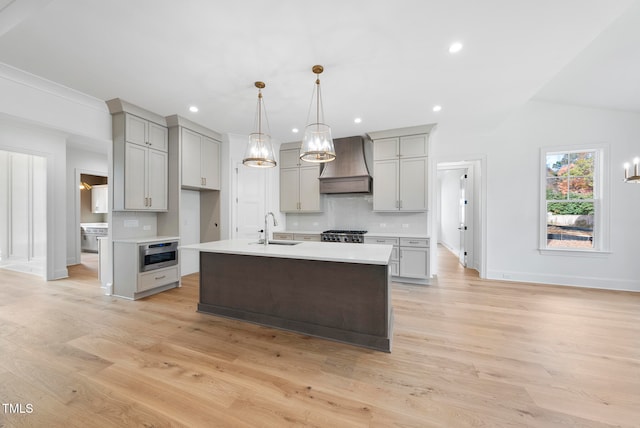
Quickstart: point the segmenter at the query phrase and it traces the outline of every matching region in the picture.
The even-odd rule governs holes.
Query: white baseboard
[[[47,280],[55,280],[59,279],[68,278],[69,276],[68,271],[65,267],[65,269],[61,269],[54,271],[54,277]]]
[[[563,275],[553,275],[537,273],[523,272],[499,271],[488,271],[487,275],[487,279],[507,281],[521,282],[568,286],[590,288],[623,291],[631,291],[640,292],[640,280],[634,280],[614,278],[602,278],[586,277]]]

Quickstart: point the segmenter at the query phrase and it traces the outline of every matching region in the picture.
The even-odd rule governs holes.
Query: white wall
[[[638,232],[637,213],[640,209],[640,187],[622,182],[622,164],[640,154],[640,115],[623,112],[558,105],[544,102],[529,102],[516,112],[494,132],[484,136],[458,133],[454,130],[440,127],[439,144],[433,147],[435,158],[450,159],[452,155],[478,152],[486,154],[487,162],[486,170],[487,190],[486,210],[487,214],[487,278],[640,291],[640,267],[635,256],[637,239],[629,238]],[[540,149],[544,147],[569,146],[582,144],[604,144],[610,147],[608,189],[611,203],[610,242],[610,253],[597,256],[543,255],[538,251],[539,239]]]
[[[0,149],[43,156],[47,159],[47,271],[46,278],[50,280],[67,276],[67,221],[69,213],[67,193],[68,193],[66,151],[67,141],[71,140],[90,145],[111,144],[111,117],[104,102],[52,82],[0,63],[0,136]]]
[[[0,62],[0,114],[4,114],[20,120],[29,122],[39,127],[59,131],[67,135],[72,135],[96,142],[111,142],[111,117],[105,102],[78,92],[58,84],[22,71]]]

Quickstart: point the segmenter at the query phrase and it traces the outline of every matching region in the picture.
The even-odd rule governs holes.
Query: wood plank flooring
[[[459,266],[455,257],[440,249],[440,276],[433,286],[392,285],[395,322],[393,352],[389,354],[197,313],[197,274],[183,278],[183,287],[135,302],[102,295],[94,266],[72,266],[69,279],[47,283],[30,274],[0,270],[0,427],[426,427],[640,427],[640,294],[482,280]]]

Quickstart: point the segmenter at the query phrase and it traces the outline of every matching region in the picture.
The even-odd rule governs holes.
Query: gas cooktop
[[[328,230],[321,233],[321,238],[323,242],[335,242],[358,243],[363,243],[364,239],[363,236],[368,232],[364,230]]]

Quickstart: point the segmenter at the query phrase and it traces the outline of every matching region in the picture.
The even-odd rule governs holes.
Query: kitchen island
[[[393,322],[388,267],[392,245],[381,245],[311,242],[282,241],[282,245],[272,244],[266,246],[250,240],[225,240],[184,246],[180,248],[200,251],[200,296],[197,311],[256,323],[387,352],[391,351]]]

